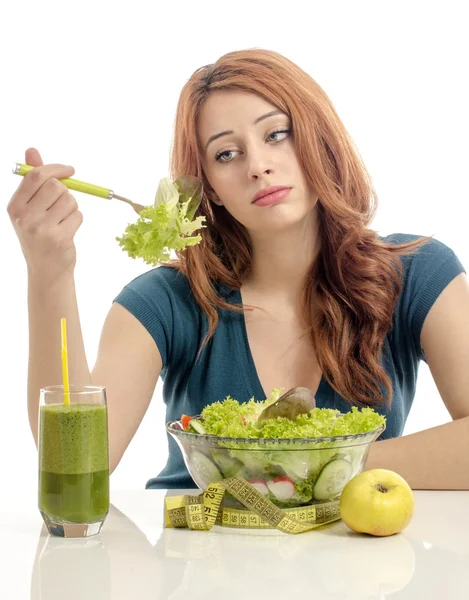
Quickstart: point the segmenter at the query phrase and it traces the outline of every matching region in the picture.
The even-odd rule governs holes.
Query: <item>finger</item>
[[[62,179],[67,178],[72,176],[74,172],[74,168],[70,166],[57,164],[50,164],[48,165],[40,166],[33,169],[24,176],[22,181],[18,187],[11,200],[8,208],[9,212],[19,209],[28,203],[32,198],[45,183],[50,178]]]
[[[74,212],[78,210],[78,204],[74,196],[67,190],[50,206],[50,208],[46,211],[45,218],[45,222],[49,225],[57,225],[65,220]]]
[[[30,233],[34,233],[51,229],[59,225],[59,223],[73,212],[73,210],[77,210],[78,206],[75,199],[69,192],[67,188],[55,180],[64,190],[61,194],[55,195],[50,203],[50,207],[57,205],[55,209],[52,213],[46,208],[46,200],[50,201],[51,195],[49,192],[42,201],[42,207],[39,208],[37,203],[32,202],[15,218],[15,222],[21,229]]]
[[[68,188],[57,178],[50,178],[42,185],[36,193],[32,196],[27,204],[27,210],[38,214],[42,214],[54,205],[54,203],[63,195],[69,192]]]
[[[29,165],[34,167],[43,166],[43,162],[41,156],[39,152],[36,148],[28,148],[25,153],[25,164]]]
[[[74,236],[76,232],[81,225],[83,221],[83,214],[79,210],[75,210],[58,225],[59,230],[64,239],[71,240]]]

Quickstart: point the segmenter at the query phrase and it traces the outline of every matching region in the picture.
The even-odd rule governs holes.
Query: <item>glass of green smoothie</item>
[[[109,454],[107,405],[105,388],[101,386],[70,386],[68,392],[64,392],[64,386],[59,385],[42,388],[40,394],[38,451],[39,461],[39,482],[38,497],[39,509],[50,534],[62,537],[87,537],[99,533],[109,510]]]

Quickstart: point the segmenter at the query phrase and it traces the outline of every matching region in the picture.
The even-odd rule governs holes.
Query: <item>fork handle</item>
[[[110,199],[114,198],[114,192],[108,188],[106,188],[71,178],[59,179],[68,189],[81,192],[103,198]],[[25,175],[34,168],[34,167],[20,163],[16,163],[13,173],[21,176]]]

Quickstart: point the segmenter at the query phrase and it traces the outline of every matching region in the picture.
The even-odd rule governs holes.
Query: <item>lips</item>
[[[268,195],[278,191],[290,189],[288,186],[271,186],[271,187],[260,190],[255,194],[252,200],[253,203]]]
[[[253,203],[256,207],[260,207],[271,206],[277,204],[281,202],[290,194],[291,188],[285,187],[280,188],[282,189],[277,189],[277,191],[264,195],[254,202]]]

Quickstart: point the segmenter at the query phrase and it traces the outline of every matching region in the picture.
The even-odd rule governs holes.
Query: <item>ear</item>
[[[212,200],[214,204],[218,205],[219,206],[223,206],[223,202],[217,196],[213,196]]]

